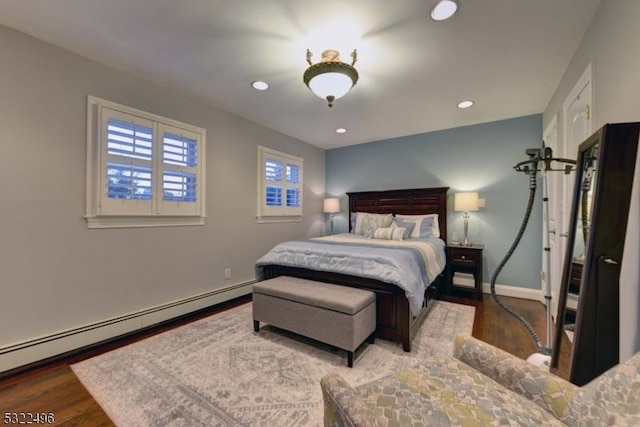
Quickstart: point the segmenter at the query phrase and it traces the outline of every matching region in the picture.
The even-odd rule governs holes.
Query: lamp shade
[[[454,203],[454,210],[457,211],[469,212],[470,211],[478,211],[479,209],[478,192],[461,192],[455,194]]]
[[[338,213],[340,210],[339,199],[337,198],[325,198],[324,201],[324,213]]]
[[[337,100],[347,94],[353,85],[352,79],[347,75],[340,72],[325,72],[327,73],[315,75],[309,82],[309,87],[315,95],[323,99],[332,96]]]

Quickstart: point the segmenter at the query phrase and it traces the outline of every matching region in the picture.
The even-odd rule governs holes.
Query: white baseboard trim
[[[171,302],[147,309],[97,322],[14,344],[0,348],[0,373],[67,352],[74,350],[131,332],[165,321],[243,296],[251,293],[254,281],[250,281]]]
[[[495,284],[495,290],[496,294],[500,296],[505,296],[539,301],[544,303],[544,297],[543,292],[539,289],[524,288],[515,286]],[[483,283],[483,293],[490,294],[490,283]]]

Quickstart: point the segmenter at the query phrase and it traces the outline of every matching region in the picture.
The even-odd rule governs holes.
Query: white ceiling
[[[435,22],[429,18],[433,0],[39,0],[1,0],[0,23],[111,66],[128,71],[298,139],[327,149],[336,147],[539,113],[546,107],[601,0],[460,0],[459,12],[449,21]],[[358,49],[357,69],[361,78],[355,87],[331,109],[302,83],[307,47],[318,61],[323,49],[339,49],[345,62],[354,48]],[[249,84],[259,79],[269,82],[269,91],[257,92]],[[462,99],[473,99],[477,105],[465,111],[455,107]],[[349,129],[344,135],[334,133],[339,126]]]

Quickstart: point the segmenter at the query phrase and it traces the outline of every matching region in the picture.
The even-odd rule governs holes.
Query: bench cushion
[[[374,292],[343,286],[314,281],[286,276],[281,276],[275,278],[259,282],[253,285],[253,292],[277,297],[304,304],[352,315],[358,312],[376,300]]]

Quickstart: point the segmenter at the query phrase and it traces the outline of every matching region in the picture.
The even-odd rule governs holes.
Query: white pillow
[[[420,237],[433,238],[440,237],[440,232],[438,220],[438,214],[416,215],[405,215],[397,214],[395,217],[404,221],[414,222],[416,225],[410,236],[412,238],[416,238]]]
[[[377,228],[374,232],[372,237],[375,239],[398,240],[403,240],[404,232],[405,234],[406,229],[402,227],[392,226],[390,227]]]

